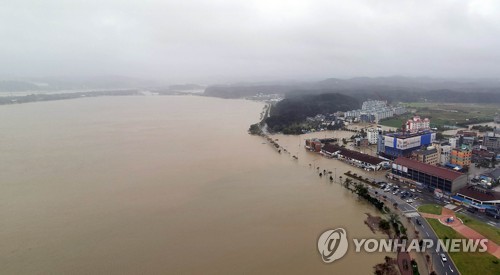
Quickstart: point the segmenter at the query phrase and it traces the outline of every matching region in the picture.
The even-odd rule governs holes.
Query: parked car
[[[413,203],[413,200],[411,199],[406,200],[407,203]]]
[[[415,189],[410,189],[411,192],[415,192]]]

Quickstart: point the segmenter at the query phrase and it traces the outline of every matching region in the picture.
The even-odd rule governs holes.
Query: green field
[[[484,275],[491,274],[499,274],[500,266],[497,258],[486,252],[482,253],[477,252],[473,253],[467,252],[450,252],[449,255],[453,260],[459,270],[463,275],[474,274],[480,274]],[[464,238],[464,237],[451,228],[447,226],[442,225],[438,220],[429,218],[427,220],[434,230],[440,239],[450,238],[449,239],[455,238],[460,239]]]
[[[415,114],[406,114],[401,116],[380,121],[379,124],[386,126],[400,128],[403,122],[404,122],[410,117],[414,115],[418,115],[422,117],[428,117],[431,121],[431,127],[441,127],[445,125],[449,125],[453,126],[462,123],[478,123],[492,121],[495,114],[499,112],[500,105],[496,104],[484,104],[444,103],[432,103],[416,102],[414,103],[409,103],[405,104],[406,108],[415,110]]]
[[[487,224],[476,219],[471,218],[463,214],[459,213],[456,213],[457,217],[461,219],[464,223],[466,225],[475,230],[479,233],[487,238],[497,244],[500,244],[500,229],[494,227]]]
[[[434,204],[426,204],[418,207],[418,211],[420,212],[432,214],[441,215],[442,209],[442,207],[438,205]]]

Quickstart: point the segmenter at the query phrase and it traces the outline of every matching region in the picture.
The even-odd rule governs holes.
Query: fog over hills
[[[205,91],[205,95],[227,98],[234,98],[251,96],[259,93],[266,94],[284,94],[288,96],[307,94],[342,93],[347,94],[355,94],[361,98],[382,99],[392,101],[416,101],[428,99],[441,101],[446,100],[457,100],[461,102],[465,100],[471,100],[471,102],[481,102],[489,100],[500,101],[500,80],[496,79],[457,79],[417,78],[396,76],[398,77],[380,77],[376,78],[362,77],[347,79],[331,78],[316,82],[304,82],[285,84],[286,83],[272,84],[274,83],[250,85],[252,84],[217,85],[209,86]],[[450,99],[449,95],[453,95]]]

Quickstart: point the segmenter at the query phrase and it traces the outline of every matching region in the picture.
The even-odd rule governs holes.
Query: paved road
[[[426,198],[424,202],[421,193],[416,193],[419,198],[410,204],[403,200],[397,195],[393,195],[393,191],[385,192],[379,188],[373,188],[369,189],[371,194],[373,195],[381,197],[385,195],[387,197],[386,202],[390,204],[397,203],[398,205],[398,209],[402,211],[405,214],[412,213],[416,215],[418,205],[428,203]],[[438,253],[434,250],[432,250],[431,255],[433,267],[437,274],[449,275],[452,274],[458,274],[456,267],[451,260],[450,256],[445,252],[440,252]],[[424,218],[418,215],[418,219],[422,222],[422,225],[415,224],[415,218],[411,218],[411,222],[420,233],[420,236],[423,238],[432,239],[436,244],[438,239],[431,227]],[[440,255],[441,253],[445,254],[445,255],[448,260],[447,262],[443,262]]]
[[[438,274],[446,274],[444,275],[453,274],[458,274],[456,266],[453,263],[448,253],[442,252],[437,253],[436,251],[432,250],[431,256],[433,265],[435,270]],[[422,217],[418,219],[422,222],[422,225],[417,227],[419,230],[422,237],[432,239],[436,244],[438,239],[431,227],[426,220],[426,219]],[[448,260],[447,262],[442,262],[440,255],[441,253],[445,254],[445,255]],[[413,218],[412,223],[416,222]]]

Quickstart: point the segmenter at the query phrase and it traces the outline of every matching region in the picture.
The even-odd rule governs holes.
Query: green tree
[[[384,219],[380,220],[379,224],[379,228],[383,230],[388,230],[390,229],[390,225],[388,221]]]
[[[357,194],[362,197],[367,197],[368,193],[368,188],[363,185],[364,184],[359,183],[355,185],[355,190],[356,194]]]

